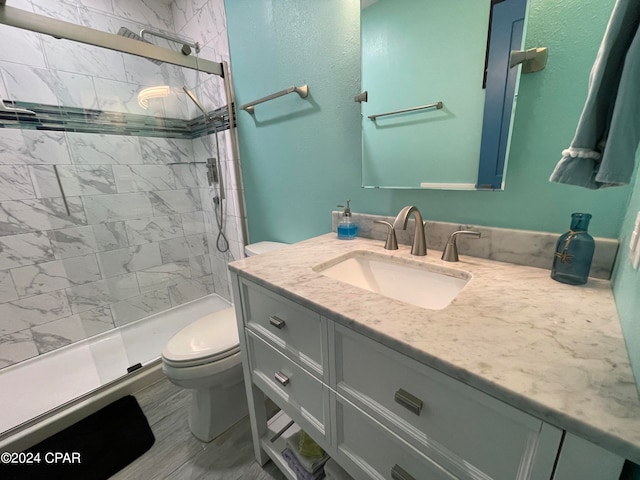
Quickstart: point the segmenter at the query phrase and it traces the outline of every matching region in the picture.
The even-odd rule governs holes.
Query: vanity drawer
[[[245,324],[251,330],[318,377],[322,378],[324,370],[323,339],[322,331],[325,326],[319,314],[298,305],[268,290],[255,285],[242,282],[242,295]]]
[[[350,472],[361,473],[355,477],[364,480],[373,478],[378,479],[409,480],[458,480],[455,476],[418,451],[398,436],[381,425],[349,402],[334,394],[336,417],[337,459],[340,464],[350,467]]]
[[[246,330],[248,356],[253,382],[304,429],[311,434],[315,431],[321,436],[325,437],[328,414],[328,389],[318,380],[256,335],[252,331]]]
[[[466,463],[495,479],[508,479],[519,478],[519,470],[534,460],[542,426],[541,421],[500,401],[341,326],[335,325],[336,349],[336,391],[404,438],[417,448],[457,475],[465,470]]]

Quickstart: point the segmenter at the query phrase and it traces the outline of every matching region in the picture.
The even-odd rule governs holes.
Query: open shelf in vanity
[[[283,457],[282,454],[286,447],[286,440],[301,429],[281,410],[267,421],[267,433],[260,438],[260,444],[262,448],[285,476],[291,480],[297,480],[296,476]]]

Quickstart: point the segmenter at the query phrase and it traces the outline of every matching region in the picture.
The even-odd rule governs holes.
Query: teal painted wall
[[[242,111],[237,114],[250,241],[269,240],[293,242],[331,231],[330,211],[350,197],[354,212],[394,215],[406,204],[416,204],[427,219],[556,232],[566,231],[572,211],[592,212],[591,232],[596,236],[618,238],[630,191],[629,187],[593,191],[548,182],[549,175],[572,137],[585,99],[589,72],[615,0],[531,0],[526,47],[547,46],[549,51],[548,67],[540,73],[522,76],[504,192],[429,191],[361,189],[359,107],[352,99],[360,90],[359,23],[359,0],[226,0],[226,6],[232,68],[237,101],[239,105],[295,84],[308,83],[311,94],[305,101],[293,94],[257,107],[255,118]]]
[[[310,94],[305,100],[291,94],[256,107],[254,117],[240,110],[237,119],[240,142],[240,153],[247,209],[250,241],[271,240],[293,242],[329,231],[331,227],[330,213],[335,205],[359,194],[360,168],[358,159],[360,155],[359,110],[353,99],[360,87],[359,66],[359,2],[339,0],[306,1],[292,0],[230,0],[225,2],[229,40],[233,50],[231,64],[237,104],[243,104],[294,85],[309,84]],[[361,208],[364,202],[354,200],[354,204]]]
[[[613,285],[617,308],[624,334],[627,347],[637,384],[640,386],[640,271],[633,269],[628,259],[628,247],[630,237],[637,214],[640,209],[640,173],[637,170],[634,190],[624,219],[620,236],[620,242],[621,246],[614,272]]]

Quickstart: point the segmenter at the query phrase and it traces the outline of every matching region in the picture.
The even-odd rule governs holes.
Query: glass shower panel
[[[243,241],[237,185],[234,172],[226,94],[221,77],[87,45],[0,25],[0,37],[9,48],[0,48],[0,97],[7,108],[0,107],[0,382],[0,403],[6,403],[11,413],[0,426],[1,433],[124,376],[130,367],[156,360],[169,337],[188,322],[227,306],[230,296],[226,263],[242,254]],[[172,33],[172,3],[92,0],[89,5],[43,0],[13,0],[10,6],[116,34],[122,26],[135,33],[147,28]],[[208,30],[195,33],[206,43],[199,56],[213,61],[229,57],[225,35]],[[225,188],[208,182],[207,167],[213,158]],[[218,251],[218,223],[224,225],[232,248]],[[150,36],[151,43],[178,51],[182,45]],[[205,115],[187,96],[184,87],[192,91],[209,114]],[[208,28],[199,22],[179,18],[183,28]],[[226,215],[221,221],[217,215],[223,207]],[[33,112],[15,113],[16,108]]]
[[[209,159],[218,157],[212,132],[226,127],[222,118],[213,119],[209,116],[224,115],[225,109],[220,108],[227,103],[222,79],[216,76],[170,66],[163,66],[162,78],[170,86],[171,94],[162,98],[165,115],[161,120],[169,130],[169,123],[178,124],[185,130],[177,133],[167,131],[163,137],[140,137],[143,165],[114,166],[117,186],[123,192],[139,193],[145,192],[152,205],[152,216],[128,221],[125,225],[130,242],[145,250],[152,262],[135,272],[141,294],[124,300],[112,306],[116,326],[126,325],[120,331],[131,366],[146,363],[158,357],[166,340],[186,325],[184,319],[170,310],[216,292],[212,266],[214,217],[208,213],[213,210],[212,198],[218,194],[215,186],[210,186],[208,180]],[[208,111],[207,117],[187,96],[185,88],[194,94],[199,103]],[[165,312],[149,320],[148,325],[130,323],[160,312]],[[146,60],[129,57],[130,62]],[[175,105],[179,110],[171,110]],[[170,117],[178,114],[182,117]]]
[[[22,58],[4,50],[0,54],[0,95],[10,107],[29,109],[36,115],[0,115],[0,217],[0,343],[4,362],[0,368],[112,330],[117,341],[103,336],[98,350],[114,352],[125,350],[127,357],[110,365],[145,363],[138,352],[128,352],[125,335],[115,329],[214,292],[210,250],[213,217],[209,213],[212,191],[207,182],[206,160],[215,156],[212,128],[225,128],[221,119],[214,127],[186,96],[183,86],[193,91],[207,110],[214,111],[227,103],[222,80],[218,77],[70,41],[0,26],[15,42],[15,47],[29,53]],[[116,31],[121,25],[138,32],[141,27],[123,21],[103,26]],[[167,47],[171,42],[153,38],[153,43]],[[100,376],[112,381],[112,371],[104,371]]]

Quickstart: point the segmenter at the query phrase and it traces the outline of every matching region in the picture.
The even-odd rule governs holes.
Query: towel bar
[[[244,110],[253,115],[255,105],[269,101],[287,94],[295,92],[302,98],[307,98],[309,89],[306,84],[299,87],[295,86],[290,87],[286,89],[267,96],[241,106],[240,108]]]
[[[369,120],[375,121],[379,117],[414,111],[431,108],[442,109],[444,105],[442,101],[440,101],[435,103],[426,105],[394,111],[384,113],[380,114],[376,114],[368,116]]]

